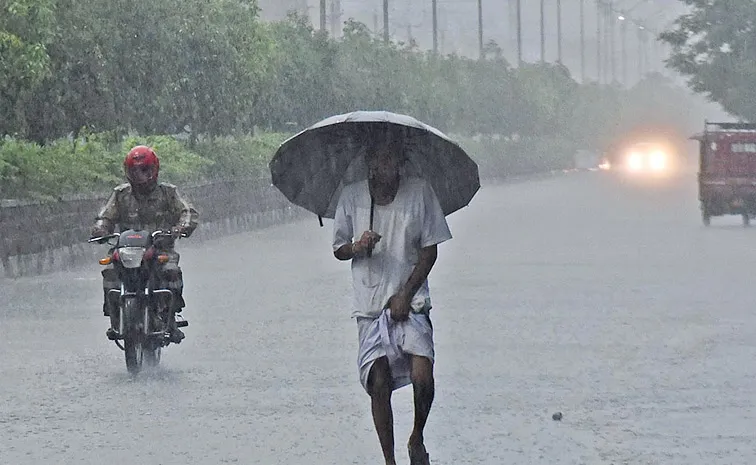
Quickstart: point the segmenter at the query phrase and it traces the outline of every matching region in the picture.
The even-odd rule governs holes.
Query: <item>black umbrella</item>
[[[290,201],[322,217],[333,218],[340,193],[345,185],[367,179],[367,170],[364,157],[369,145],[375,143],[374,134],[380,134],[402,142],[406,159],[404,175],[421,177],[429,181],[439,201],[444,214],[448,215],[468,204],[480,187],[478,166],[460,146],[440,131],[409,116],[383,111],[357,111],[351,113],[333,116],[319,122],[283,142],[269,164],[273,183]]]

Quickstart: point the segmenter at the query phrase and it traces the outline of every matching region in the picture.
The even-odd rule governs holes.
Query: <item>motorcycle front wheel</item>
[[[141,328],[141,317],[142,309],[138,298],[134,297],[129,297],[124,300],[122,317],[124,322],[124,349],[127,371],[132,375],[138,374],[141,370],[144,357],[144,349],[143,344],[144,340]]]
[[[143,350],[143,358],[146,363],[148,367],[156,367],[159,365],[161,357],[161,348],[159,347],[154,348],[146,347]]]

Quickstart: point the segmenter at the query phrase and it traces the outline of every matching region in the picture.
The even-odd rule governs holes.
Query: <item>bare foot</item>
[[[410,461],[410,465],[430,465],[429,456],[427,452],[423,443],[422,439],[411,438],[408,444],[408,450]]]

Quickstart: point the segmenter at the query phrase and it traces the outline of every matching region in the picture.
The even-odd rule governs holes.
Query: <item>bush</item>
[[[552,137],[512,139],[496,136],[480,136],[472,138],[468,137],[454,138],[460,145],[478,164],[481,178],[516,176],[524,174],[571,168],[574,163],[574,154],[577,149],[576,145],[562,138]]]
[[[94,138],[88,142],[76,144],[68,140],[58,140],[45,146],[30,142],[8,139],[0,147],[0,196],[33,199],[57,199],[63,196],[91,192],[102,187],[120,181],[113,167],[115,158],[98,139]]]
[[[196,147],[196,151],[212,161],[212,165],[204,168],[206,179],[213,180],[235,178],[252,178],[269,179],[268,163],[279,146],[291,134],[279,133],[264,133],[258,136],[218,137],[200,141]]]
[[[53,200],[72,195],[101,195],[125,180],[122,165],[125,154],[135,145],[149,145],[155,149],[161,161],[161,179],[178,185],[197,184],[218,180],[244,178],[269,179],[268,164],[278,145],[290,135],[277,133],[238,137],[220,137],[199,141],[192,150],[188,143],[167,135],[143,136],[132,134],[120,140],[109,133],[83,134],[78,140],[58,139],[44,146],[31,142],[7,138],[0,143],[0,198],[8,198],[38,200]]]
[[[166,135],[148,136],[130,135],[119,141],[109,133],[83,134],[78,140],[59,139],[43,147],[31,142],[6,139],[0,146],[0,198],[51,200],[73,195],[104,195],[117,184],[125,181],[122,166],[124,156],[132,146],[143,144],[154,148],[161,160],[161,180],[184,186],[224,180],[243,179],[257,179],[267,183],[270,179],[268,164],[279,145],[291,135],[286,133],[264,133],[256,136],[218,137],[200,140],[191,149],[188,142]],[[508,176],[569,167],[576,147],[556,137],[513,140],[489,136],[471,137],[453,137],[479,165],[481,177]]]

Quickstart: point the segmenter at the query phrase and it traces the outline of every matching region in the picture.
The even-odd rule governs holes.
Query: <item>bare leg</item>
[[[413,385],[415,417],[413,430],[409,438],[408,447],[412,455],[414,450],[418,455],[425,455],[424,440],[424,430],[431,408],[435,392],[435,388],[433,372],[433,364],[429,358],[418,356],[412,356],[411,363],[411,380]]]
[[[392,386],[392,379],[388,362],[387,357],[381,357],[375,361],[371,369],[368,380],[368,384],[371,400],[372,414],[376,430],[378,434],[386,465],[396,465],[394,446],[393,415],[391,402]]]

